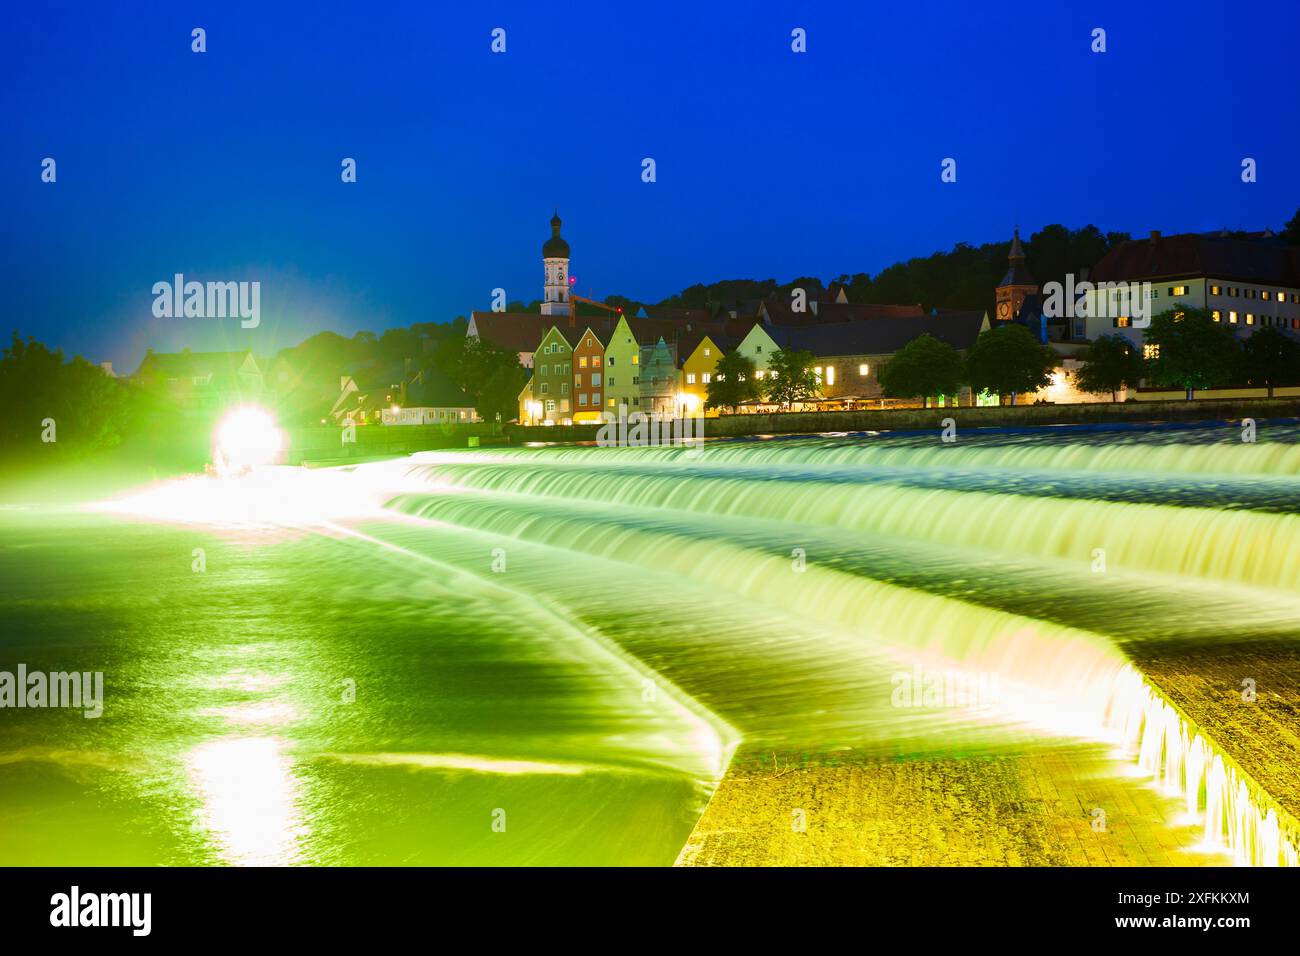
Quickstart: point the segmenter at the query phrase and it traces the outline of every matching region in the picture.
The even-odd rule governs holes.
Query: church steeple
[[[1013,239],[1009,254],[1009,261],[1014,264],[1019,260],[1023,262],[1025,256],[1022,248],[1018,231],[1018,224],[1014,227]]]
[[[560,235],[562,222],[556,209],[551,221],[552,236],[543,244],[544,278],[544,296],[541,309],[543,315],[568,315],[570,311],[568,288],[570,248],[567,242]]]
[[[1009,268],[996,289],[996,319],[1001,320],[1010,320],[1016,317],[1026,297],[1039,293],[1039,286],[1025,264],[1025,255],[1016,224],[1008,256]]]

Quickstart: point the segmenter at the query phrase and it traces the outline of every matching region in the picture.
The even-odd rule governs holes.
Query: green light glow
[[[219,474],[227,475],[243,473],[251,469],[274,463],[283,449],[283,436],[276,426],[273,418],[267,411],[251,406],[243,406],[228,412],[218,425],[214,439],[213,464]]]

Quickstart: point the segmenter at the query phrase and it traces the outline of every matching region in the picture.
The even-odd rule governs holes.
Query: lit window
[[[814,367],[814,373],[819,383],[822,379],[823,371],[822,367]]]
[[[708,384],[711,380],[711,373],[705,372],[701,374],[701,380],[703,384]]]
[[[609,398],[607,401],[607,405],[612,408],[615,407],[616,401],[614,398]]]
[[[1221,322],[1221,318],[1222,318],[1220,310],[1213,310],[1211,314],[1214,322]]]
[[[864,363],[859,365],[859,373],[860,377],[867,377],[869,374],[869,365]]]
[[[1255,316],[1251,313],[1247,313],[1245,317],[1245,324],[1249,325],[1253,325],[1255,321]]]
[[[1126,328],[1130,326],[1130,320],[1129,316],[1117,316],[1114,321],[1114,327],[1121,328]]]
[[[1266,301],[1269,301],[1271,297],[1271,294],[1269,290],[1261,290],[1261,298]]]
[[[826,366],[826,381],[828,385],[834,385],[835,381],[835,366]]]
[[[1218,285],[1211,285],[1210,290],[1211,294],[1216,295],[1221,295],[1221,287]]]
[[[588,362],[587,357],[584,356],[579,359],[579,368],[585,368],[588,366]]]
[[[696,380],[696,375],[692,372],[686,374],[686,378],[687,384],[695,384]]]
[[[764,379],[765,371],[761,369],[755,371],[755,375],[757,379]]]
[[[632,365],[639,365],[639,355],[634,354],[632,357]]]
[[[1179,296],[1187,294],[1187,287],[1182,285],[1170,287],[1169,292],[1170,296]]]
[[[1229,322],[1232,324],[1238,324],[1238,313],[1234,310],[1229,310]]]
[[[711,355],[711,349],[707,347],[706,346],[703,353],[705,357],[710,357]]]
[[[1144,359],[1153,360],[1158,359],[1160,348],[1159,344],[1145,344],[1143,347],[1143,355]]]

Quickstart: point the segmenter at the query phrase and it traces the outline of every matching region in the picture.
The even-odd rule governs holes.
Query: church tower
[[[1025,265],[1025,256],[1016,226],[1009,254],[1009,268],[996,290],[996,319],[1003,321],[1014,319],[1020,311],[1021,305],[1028,296],[1038,294],[1039,286]]]
[[[543,315],[555,315],[566,316],[570,314],[571,303],[569,297],[569,263],[570,253],[569,244],[560,236],[561,222],[557,209],[551,220],[552,236],[543,244],[544,278],[544,295],[541,311]]]

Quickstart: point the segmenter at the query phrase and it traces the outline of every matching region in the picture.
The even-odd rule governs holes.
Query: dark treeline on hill
[[[851,303],[894,304],[920,303],[926,311],[935,308],[960,310],[993,309],[994,290],[1006,271],[1011,239],[975,246],[961,241],[950,250],[895,263],[873,276],[867,273],[842,274],[829,279],[804,276],[780,284],[776,279],[730,279],[696,284],[655,304],[614,294],[604,298],[604,303],[634,315],[641,306],[704,309],[715,313],[729,306],[750,301],[783,299],[788,302],[793,288],[803,288],[809,299],[825,298],[831,285],[843,286]],[[1091,269],[1109,250],[1132,237],[1126,232],[1103,232],[1092,224],[1073,230],[1057,223],[1043,227],[1027,239],[1027,265],[1039,283],[1062,282],[1067,273],[1081,274],[1084,269]],[[506,311],[540,313],[541,299],[527,303],[513,300]],[[577,314],[599,316],[604,311],[584,303],[577,303]],[[1294,241],[1300,244],[1300,212],[1288,227],[1288,237],[1294,229]]]
[[[951,249],[893,264],[873,276],[867,273],[842,274],[827,280],[816,277],[798,277],[782,284],[775,279],[728,279],[706,284],[698,283],[657,303],[610,294],[602,302],[634,315],[641,306],[704,309],[715,313],[729,306],[755,300],[789,300],[792,289],[803,288],[810,299],[824,297],[832,285],[842,286],[851,303],[892,304],[918,303],[927,311],[934,308],[958,310],[993,309],[995,288],[1005,273],[1011,243],[1009,239],[975,246],[960,241]],[[1054,281],[1063,283],[1066,273],[1073,273],[1078,281],[1112,249],[1131,238],[1128,232],[1103,232],[1092,223],[1074,230],[1060,224],[1049,224],[1025,239],[1027,267],[1041,286]],[[1282,229],[1281,235],[1289,244],[1300,245],[1300,209]],[[518,300],[510,302],[506,311],[540,314],[541,299],[526,303]],[[577,315],[601,316],[607,312],[579,301]],[[1244,230],[1229,234],[1245,236]]]
[[[775,280],[733,280],[695,285],[659,304],[665,306],[714,309],[732,302],[779,297],[788,298],[793,287],[803,287],[811,299],[825,295],[829,283],[843,286],[850,303],[900,304],[920,303],[924,309],[992,309],[995,288],[1007,269],[1009,240],[975,246],[962,242],[951,249],[893,264],[874,276],[864,273],[839,275],[826,283],[815,277],[799,277],[781,285]],[[1033,234],[1027,242],[1027,265],[1040,284],[1062,280],[1066,273],[1079,274],[1084,268],[1090,269],[1112,248],[1131,237],[1126,232],[1103,233],[1092,224],[1075,230],[1054,223]]]

